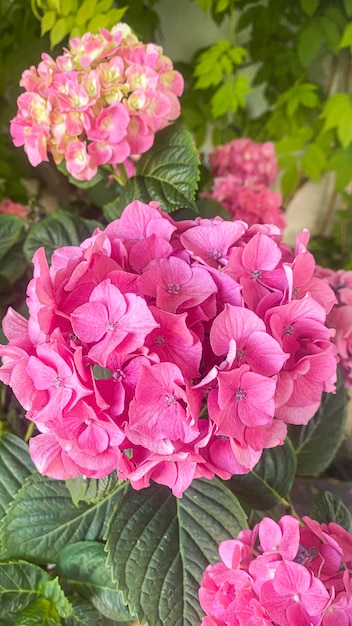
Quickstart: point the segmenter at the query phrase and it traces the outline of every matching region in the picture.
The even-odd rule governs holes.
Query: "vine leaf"
[[[122,593],[131,613],[136,613],[141,623],[148,622],[148,626],[192,626],[201,622],[202,614],[198,599],[198,591],[204,570],[209,563],[219,560],[218,547],[220,541],[236,537],[239,531],[246,527],[246,517],[236,498],[218,478],[211,481],[197,479],[186,491],[181,499],[176,499],[166,487],[154,484],[140,491],[130,490],[118,505],[109,523],[107,538],[108,563],[112,569],[113,577]]]

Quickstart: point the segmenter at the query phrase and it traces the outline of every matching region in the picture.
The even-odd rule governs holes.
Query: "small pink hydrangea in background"
[[[303,516],[304,525],[292,516],[285,515],[278,522],[266,517],[251,530],[242,530],[236,539],[222,542],[219,547],[221,561],[206,568],[199,592],[200,603],[206,615],[201,622],[203,626],[347,626],[352,623],[352,535],[336,523],[324,524]]]
[[[13,215],[21,219],[25,220],[28,216],[29,206],[14,202],[10,199],[7,198],[0,201],[0,214],[8,214]]]
[[[326,322],[335,330],[335,334],[332,340],[336,344],[340,361],[341,370],[344,377],[346,388],[352,387],[352,270],[346,271],[341,269],[336,271],[316,266],[315,275],[321,278],[325,278],[336,295],[337,303],[329,314]]]
[[[266,224],[267,223],[274,224],[282,230],[286,227],[285,215],[282,209],[282,195],[273,191],[268,187],[275,181],[278,171],[277,161],[273,144],[269,142],[261,144],[246,138],[234,140],[223,146],[218,146],[209,156],[211,174],[214,178],[212,191],[208,195],[222,204],[227,210],[233,219],[239,219],[247,222],[249,226],[258,223]]]
[[[22,74],[20,84],[26,91],[17,99],[18,111],[10,126],[10,130],[15,146],[23,146],[30,162],[34,166],[49,159],[49,152],[57,165],[64,160],[69,173],[78,180],[90,180],[97,172],[99,166],[109,164],[114,169],[133,157],[134,161],[153,145],[155,133],[172,123],[180,114],[179,96],[183,93],[183,79],[180,73],[174,70],[171,60],[163,54],[162,48],[154,44],[143,44],[132,32],[128,25],[119,23],[111,31],[101,29],[99,34],[86,33],[83,37],[70,40],[68,48],[55,60],[45,53],[37,68],[33,66]]]
[[[284,444],[288,424],[307,424],[320,406],[322,391],[334,392],[336,377],[336,349],[325,321],[337,299],[325,280],[314,277],[315,261],[306,248],[307,232],[299,235],[294,253],[282,241],[280,230],[272,225],[247,226],[246,222],[199,218],[176,222],[153,201],[148,205],[135,200],[124,209],[122,216],[78,245],[55,249],[49,268],[43,247],[33,257],[34,273],[27,290],[28,320],[10,308],[2,323],[9,344],[0,346],[0,380],[9,385],[39,432],[30,439],[29,450],[38,471],[58,480],[83,475],[99,479],[115,470],[137,490],[148,486],[151,480],[169,486],[178,498],[195,478],[219,476],[225,480],[236,474],[246,474],[257,464],[264,449]]]

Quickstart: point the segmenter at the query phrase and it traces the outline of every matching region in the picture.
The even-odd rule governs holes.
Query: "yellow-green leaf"
[[[57,16],[56,12],[52,10],[44,14],[43,18],[41,20],[41,36],[42,36],[47,32],[51,30],[56,22]]]
[[[96,10],[97,0],[83,0],[83,2],[79,8],[76,15],[75,24],[81,25],[85,23],[92,18]]]

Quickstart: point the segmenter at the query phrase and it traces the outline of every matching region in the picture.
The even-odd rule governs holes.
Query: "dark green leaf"
[[[347,395],[345,390],[342,376],[339,375],[336,394],[328,393],[324,393],[321,404],[317,412],[307,425],[303,426],[290,426],[289,433],[294,446],[296,450],[297,460],[297,474],[304,476],[312,476],[319,475],[322,471],[328,467],[341,443],[344,435],[346,416]]]
[[[183,126],[173,125],[157,133],[153,147],[139,160],[136,169],[136,176],[130,179],[122,190],[121,195],[117,200],[104,206],[104,213],[109,221],[118,218],[126,205],[137,199],[148,204],[151,200],[160,202],[162,209],[168,212],[181,208],[196,208],[194,200],[199,175],[198,168],[199,162],[196,149],[191,134]]]
[[[301,62],[304,66],[309,64],[316,56],[322,44],[323,40],[323,34],[321,30],[317,21],[313,20],[308,22],[306,26],[301,30],[298,41],[298,52],[299,58]]]
[[[274,448],[264,450],[263,454],[259,462],[249,474],[241,476],[234,476],[228,483],[231,489],[237,496],[242,504],[257,510],[268,510],[274,507],[280,503],[284,503],[291,490],[295,475],[296,467],[296,458],[294,449],[288,437],[283,446],[278,446]]]
[[[48,574],[36,565],[22,561],[0,564],[0,618],[6,618],[9,614],[18,612],[32,603],[39,599],[41,594],[39,589],[41,584],[48,579]]]
[[[24,222],[19,218],[13,215],[0,214],[0,261],[10,249],[20,238],[24,232]]]
[[[109,475],[100,479],[84,478],[81,475],[76,478],[66,480],[66,485],[70,493],[73,503],[77,506],[80,502],[97,503],[108,496],[111,492],[115,490],[119,483],[116,471]]]
[[[85,504],[79,507],[75,506],[63,481],[53,480],[35,473],[27,478],[10,506],[1,526],[2,558],[22,558],[40,563],[55,562],[58,552],[69,543],[74,543],[81,540],[93,540],[100,539],[106,530],[107,522],[116,503],[121,497],[125,487],[120,484],[116,489],[97,504],[89,506]]]
[[[112,568],[113,575],[132,613],[137,613],[141,623],[148,622],[149,626],[193,626],[200,623],[202,614],[198,599],[198,588],[207,563],[218,561],[218,545],[220,541],[236,537],[239,531],[246,526],[246,518],[235,496],[217,478],[211,481],[196,479],[180,499],[176,499],[166,487],[153,484],[148,488],[138,491],[130,490],[120,503],[109,524],[107,538],[108,562]]]
[[[83,541],[68,546],[61,551],[59,555],[57,564],[60,573],[74,590],[90,601],[100,613],[109,618],[122,621],[129,621],[133,619],[123,602],[122,593],[116,590],[116,586],[112,581],[110,568],[106,564],[106,554],[102,543],[90,541]]]
[[[318,493],[314,501],[310,515],[314,519],[315,519],[321,523],[325,523],[334,522],[342,526],[347,531],[351,534],[352,528],[352,517],[350,512],[340,498],[328,491]]]
[[[63,210],[58,210],[51,215],[36,223],[31,229],[26,239],[24,246],[24,251],[28,260],[31,260],[34,253],[38,248],[44,246],[48,260],[56,249],[63,246],[74,245],[79,245],[84,239],[89,237],[95,228],[102,225],[97,222],[80,217]]]
[[[2,518],[6,512],[9,504],[12,500],[17,492],[21,487],[25,478],[33,472],[34,468],[28,452],[28,446],[18,437],[12,434],[2,432],[0,435],[0,518]]]

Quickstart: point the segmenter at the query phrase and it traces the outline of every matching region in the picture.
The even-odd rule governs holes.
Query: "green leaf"
[[[117,473],[116,471],[100,479],[84,478],[81,475],[76,478],[66,480],[66,485],[70,493],[73,502],[77,507],[80,502],[92,503],[96,504],[109,495],[121,483],[117,477]]]
[[[28,447],[20,438],[10,433],[2,433],[0,435],[0,519],[6,514],[9,504],[12,500],[17,492],[21,487],[25,478],[31,474],[34,469],[34,466],[29,456]]]
[[[60,617],[65,618],[70,617],[73,612],[72,606],[68,599],[65,595],[60,585],[58,577],[53,578],[55,579],[46,580],[41,584],[40,588],[43,598],[49,601],[54,605],[57,612]]]
[[[24,253],[29,261],[37,249],[44,246],[48,261],[56,249],[63,246],[74,245],[79,245],[86,238],[90,237],[93,231],[97,227],[101,227],[100,223],[92,220],[88,220],[79,216],[73,215],[66,211],[60,209],[56,211],[49,216],[34,224],[27,236],[24,246]]]
[[[326,155],[320,148],[317,144],[310,144],[307,149],[305,154],[302,158],[301,163],[302,168],[305,174],[311,179],[315,181],[319,180],[323,172],[326,165]]]
[[[39,623],[42,626],[60,626],[62,622],[58,613],[54,605],[49,601],[43,598],[41,598],[24,609],[16,620],[13,626],[38,626]]]
[[[269,449],[265,449],[259,462],[249,474],[236,476],[232,477],[228,483],[231,489],[243,504],[253,509],[260,510],[268,510],[275,507],[278,503],[285,504],[285,500],[289,494],[294,480],[296,468],[296,458],[294,449],[289,439],[287,437],[284,445]]]
[[[25,480],[23,486],[17,493],[2,522],[0,535],[2,546],[1,558],[22,558],[40,563],[55,562],[59,551],[66,545],[82,540],[96,540],[102,537],[106,529],[107,522],[117,501],[123,496],[124,486],[120,483],[116,490],[110,493],[97,504],[77,507],[73,504],[69,493],[63,481],[55,480],[34,473]]]
[[[346,149],[342,149],[335,150],[331,157],[327,163],[327,169],[335,171],[336,175],[335,184],[337,191],[343,191],[350,182],[351,180],[352,146]]]
[[[325,121],[323,130],[327,131],[331,129],[336,129],[338,138],[344,148],[348,147],[352,142],[352,99],[350,94],[344,93],[336,93],[326,100],[321,116]]]
[[[57,14],[53,11],[49,11],[44,14],[42,19],[41,20],[41,36],[45,35],[44,34],[52,29],[55,23],[57,16]]]
[[[307,23],[306,27],[302,28],[298,40],[298,53],[300,61],[304,66],[308,65],[317,55],[320,48],[323,42],[323,34],[316,19]]]
[[[55,47],[59,43],[68,35],[74,23],[73,15],[69,15],[69,16],[58,19],[55,23],[50,32],[50,44],[51,48]]]
[[[304,13],[309,16],[313,15],[319,6],[320,0],[300,0],[301,7]]]
[[[126,7],[119,9],[113,9],[106,13],[98,13],[93,16],[89,21],[87,25],[87,31],[93,33],[98,33],[100,28],[105,28],[109,29],[117,23],[120,22],[128,7]]]
[[[123,601],[121,592],[116,590],[116,586],[112,580],[110,568],[106,567],[106,554],[102,543],[90,541],[82,541],[68,546],[61,551],[58,558],[57,564],[60,574],[73,589],[90,601],[101,614],[111,619],[123,621],[129,621],[133,619]]]
[[[197,210],[194,200],[199,174],[198,168],[199,162],[196,148],[191,135],[182,125],[173,125],[157,133],[153,147],[143,155],[136,167],[136,176],[130,179],[122,190],[120,197],[115,201],[104,206],[103,210],[107,219],[111,221],[119,217],[127,204],[137,199],[148,204],[151,200],[160,202],[162,209],[168,212],[181,208],[190,208]]]
[[[296,156],[292,155],[283,155],[278,157],[278,162],[279,166],[283,173],[280,179],[281,190],[284,197],[286,199],[291,195],[296,188],[298,184],[299,180],[299,171]]]
[[[77,25],[81,25],[85,24],[88,20],[92,18],[95,13],[97,2],[97,0],[83,0],[76,14],[75,18],[75,22]]]
[[[67,16],[71,13],[73,13],[77,12],[78,6],[78,0],[60,0],[60,11],[63,16]]]
[[[326,523],[335,522],[344,528],[347,532],[351,533],[352,529],[352,517],[350,512],[340,498],[328,491],[318,493],[318,494],[314,500],[310,515],[314,519],[322,523]]]
[[[1,214],[0,217],[0,261],[10,249],[21,237],[24,232],[24,222],[19,218],[13,215]]]
[[[352,14],[352,0],[344,0],[344,7],[346,12],[348,16],[351,16]]]
[[[352,22],[351,22],[347,24],[347,25],[342,36],[339,46],[341,48],[345,47],[352,46]]]
[[[202,615],[198,599],[198,590],[204,570],[209,562],[218,561],[218,545],[220,541],[236,537],[239,531],[246,526],[246,519],[243,511],[234,495],[217,479],[210,481],[199,479],[193,482],[180,499],[175,498],[168,488],[154,484],[140,491],[130,490],[118,506],[109,524],[107,539],[108,562],[112,568],[113,576],[122,592],[131,612],[138,614],[141,623],[148,622],[149,626],[193,626],[200,623]]]
[[[297,474],[304,476],[316,476],[326,469],[333,459],[337,450],[341,443],[344,435],[346,416],[347,395],[345,390],[342,376],[340,375],[338,379],[336,394],[328,393],[323,394],[321,404],[317,412],[307,425],[303,426],[290,426],[289,431],[291,439],[296,450],[297,460]]]
[[[36,565],[22,561],[17,562],[1,563],[0,566],[0,618],[7,618],[10,614],[18,612],[32,603],[39,599],[41,594],[39,589],[41,584],[48,579],[48,574]]]

